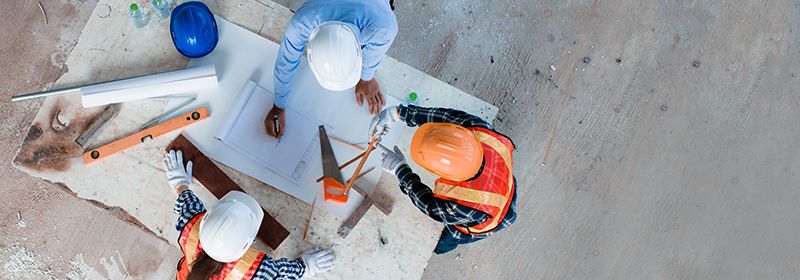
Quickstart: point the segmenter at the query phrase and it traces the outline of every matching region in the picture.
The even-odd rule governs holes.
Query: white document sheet
[[[357,192],[351,191],[346,205],[324,201],[321,184],[316,183],[315,179],[323,174],[318,151],[300,182],[295,183],[221,141],[216,137],[223,129],[228,116],[234,111],[236,98],[246,84],[251,80],[264,89],[273,89],[273,71],[279,45],[231,23],[220,17],[216,17],[220,38],[217,46],[212,53],[204,57],[190,60],[189,67],[214,64],[219,78],[219,87],[198,91],[198,100],[185,108],[204,106],[209,107],[210,119],[185,128],[183,132],[205,155],[219,163],[226,165],[310,204],[316,198],[316,207],[340,218],[346,218],[356,209],[363,199]],[[366,106],[358,106],[355,101],[353,88],[336,92],[326,90],[319,85],[304,60],[296,72],[293,91],[287,106],[322,122],[329,128],[332,135],[350,143],[359,144],[363,147],[369,139],[368,128],[372,118]],[[379,152],[372,152],[362,171],[371,168],[376,169],[355,182],[357,186],[371,194],[383,171]],[[363,152],[331,140],[336,158],[340,164]],[[388,147],[395,145],[405,125],[397,122],[389,134],[383,137],[381,143]],[[346,181],[350,178],[357,164],[353,164],[341,172]],[[387,106],[399,105],[399,99],[386,95]],[[176,99],[167,106],[167,110],[185,101]],[[259,104],[266,109],[272,107],[271,103]],[[263,116],[250,121],[263,123]],[[292,129],[291,123],[287,123],[287,131]],[[254,186],[241,186],[246,190]],[[305,155],[297,154],[293,157],[301,157]]]
[[[287,128],[280,140],[267,134],[264,122],[270,107],[263,104],[273,104],[274,95],[250,81],[243,88],[222,126],[217,138],[241,154],[274,171],[299,186],[313,160],[317,158],[320,147],[318,134],[320,122],[290,107],[285,110],[285,122]]]

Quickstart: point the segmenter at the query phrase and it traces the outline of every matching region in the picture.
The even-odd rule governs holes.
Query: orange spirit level
[[[161,123],[100,147],[83,153],[82,157],[85,163],[89,164],[142,143],[147,140],[156,138],[160,136],[192,124],[196,123],[205,119],[209,116],[207,108],[202,107]]]

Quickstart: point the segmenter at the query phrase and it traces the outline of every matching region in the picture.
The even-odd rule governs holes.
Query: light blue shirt
[[[275,65],[274,74],[274,81],[275,105],[280,108],[285,108],[292,88],[294,77],[303,56],[306,44],[312,31],[321,24],[330,21],[337,21],[349,24],[356,30],[362,51],[362,61],[361,80],[373,80],[374,74],[392,43],[398,31],[396,18],[387,0],[307,0],[296,12],[290,21],[280,46]]]

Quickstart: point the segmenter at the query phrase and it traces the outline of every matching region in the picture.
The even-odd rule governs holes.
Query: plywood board
[[[176,196],[167,183],[160,162],[164,149],[177,133],[150,141],[90,166],[81,163],[80,151],[73,140],[102,109],[82,109],[78,95],[45,98],[13,164],[19,169],[33,176],[65,186],[82,198],[122,210],[155,234],[173,244],[178,237],[174,227],[176,216],[171,210]],[[343,220],[323,211],[314,211],[308,241],[302,241],[308,217],[308,204],[226,166],[218,166],[239,186],[257,199],[261,205],[289,230],[290,234],[277,250],[270,250],[260,242],[255,245],[274,257],[295,257],[303,251],[317,246],[333,248],[339,261],[333,271],[319,276],[323,279],[416,279],[420,277],[443,226],[422,215],[399,190],[397,180],[384,172],[373,193],[376,200],[392,202],[392,213],[387,216],[371,208],[345,240],[335,234]],[[146,29],[134,29],[125,11],[129,2],[117,0],[101,0],[66,62],[67,72],[55,83],[54,87],[84,84],[184,68],[188,61],[176,52],[170,42],[167,22],[152,21]],[[433,105],[460,108],[493,121],[497,112],[496,108],[387,56],[376,75],[383,91],[390,96],[401,97],[412,90],[422,94],[420,105]],[[290,10],[266,0],[260,1],[241,0],[237,1],[217,1],[208,3],[212,11],[246,29],[274,41],[280,38],[291,15]],[[124,104],[120,113],[96,141],[102,143],[133,132],[140,126],[163,111],[165,104],[157,101],[141,101]],[[204,188],[194,186],[194,192],[212,209],[218,199]],[[399,142],[401,149],[406,150],[413,129],[404,129]],[[432,183],[430,174],[421,173],[424,181]],[[67,122],[62,127],[57,122]],[[177,260],[165,259],[169,263]]]

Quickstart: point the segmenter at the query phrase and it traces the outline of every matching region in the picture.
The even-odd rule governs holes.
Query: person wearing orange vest
[[[460,245],[482,240],[507,227],[515,221],[516,181],[512,174],[514,145],[511,139],[495,131],[489,123],[479,117],[457,110],[445,108],[429,108],[403,105],[387,108],[373,118],[369,135],[385,135],[393,122],[403,121],[409,126],[419,126],[411,139],[410,152],[412,160],[425,169],[439,176],[432,191],[405,162],[405,158],[397,146],[391,149],[378,145],[382,152],[382,167],[396,176],[399,180],[401,191],[409,196],[416,207],[431,218],[446,225],[433,253],[442,254],[452,251]]]
[[[179,194],[174,210],[179,215],[176,225],[179,235],[178,243],[185,256],[178,262],[176,279],[182,280],[231,279],[243,280],[258,279],[298,279],[328,271],[333,267],[335,257],[331,250],[312,249],[303,253],[299,258],[292,260],[284,258],[276,260],[259,251],[252,246],[263,216],[263,211],[255,199],[243,192],[231,191],[221,198],[215,207],[207,212],[202,202],[190,191],[192,166],[191,160],[185,166],[181,151],[173,150],[166,154],[162,162],[171,187]]]

